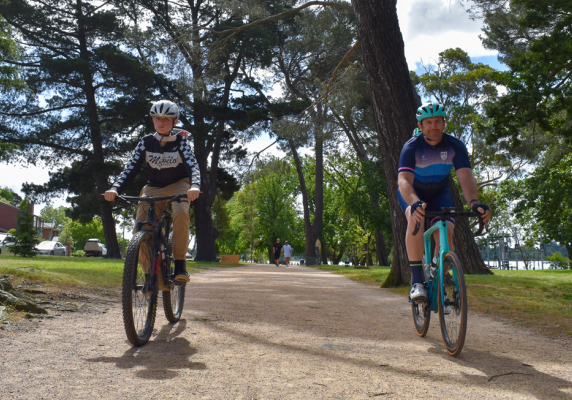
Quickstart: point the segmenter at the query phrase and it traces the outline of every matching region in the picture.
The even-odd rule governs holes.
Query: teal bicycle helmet
[[[428,102],[420,106],[417,110],[416,117],[418,122],[420,122],[424,119],[430,117],[435,117],[440,116],[446,119],[447,117],[446,112],[443,106],[436,102]]]

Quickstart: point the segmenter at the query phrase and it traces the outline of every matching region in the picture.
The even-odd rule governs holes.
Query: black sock
[[[422,261],[412,261],[410,260],[409,262],[411,270],[412,280],[412,284],[418,283],[422,283],[424,282],[423,275],[423,270]]]
[[[175,260],[175,275],[179,274],[180,273],[186,272],[186,260]]]

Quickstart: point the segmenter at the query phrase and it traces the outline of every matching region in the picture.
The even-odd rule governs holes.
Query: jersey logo
[[[179,156],[179,152],[172,152],[158,153],[146,152],[146,160],[150,167],[156,169],[160,170],[163,168],[174,168],[183,162],[182,161]]]
[[[441,159],[445,161],[446,159],[447,161],[447,151],[439,153],[441,154]]]

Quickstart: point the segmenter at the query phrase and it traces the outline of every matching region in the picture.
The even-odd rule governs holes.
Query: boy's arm
[[[200,190],[201,182],[200,171],[194,155],[187,140],[183,137],[179,151],[181,155],[187,174],[189,177],[191,185],[191,190]]]
[[[145,147],[144,140],[141,140],[137,146],[129,162],[126,164],[124,169],[119,176],[116,182],[115,182],[110,190],[119,193],[132,181],[139,171],[143,162],[145,159]]]

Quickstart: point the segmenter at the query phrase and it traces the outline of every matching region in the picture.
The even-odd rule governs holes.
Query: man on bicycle
[[[436,102],[428,102],[419,107],[416,114],[419,132],[405,144],[400,155],[398,181],[398,197],[399,203],[407,219],[406,246],[411,270],[412,282],[410,297],[414,302],[426,299],[427,293],[424,284],[422,262],[424,251],[423,234],[411,235],[418,221],[424,228],[425,210],[440,212],[443,207],[455,207],[449,188],[449,178],[451,170],[454,167],[465,198],[474,212],[480,212],[484,223],[488,224],[490,217],[489,206],[478,202],[478,188],[472,172],[470,161],[466,147],[462,141],[444,132],[446,113],[442,105]],[[450,250],[454,251],[453,237],[455,221],[451,219],[446,222]],[[434,236],[438,249],[439,237],[436,231]],[[431,221],[432,225],[438,218]]]
[[[174,103],[167,100],[162,100],[153,104],[150,111],[156,133],[145,137],[138,144],[130,160],[111,189],[105,192],[105,200],[114,201],[117,194],[121,192],[133,179],[139,171],[144,161],[149,165],[149,180],[142,190],[140,196],[169,196],[187,193],[187,200],[172,203],[173,217],[173,235],[172,242],[175,265],[175,281],[181,283],[189,282],[189,275],[186,271],[186,254],[188,250],[189,236],[189,210],[190,202],[198,198],[200,191],[200,173],[194,156],[187,140],[188,132],[175,128],[179,117],[179,107]],[[138,207],[136,221],[146,221],[147,205],[140,203]],[[156,212],[159,217],[167,206],[159,201],[156,205]],[[147,254],[142,250],[139,255],[142,265],[148,265]]]

